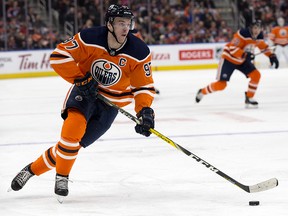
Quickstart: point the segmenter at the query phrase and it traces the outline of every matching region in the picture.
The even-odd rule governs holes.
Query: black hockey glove
[[[269,57],[271,65],[272,67],[275,63],[275,65],[276,70],[279,66],[279,62],[277,56],[275,54],[271,54]]]
[[[250,62],[254,60],[255,59],[255,55],[254,54],[250,52],[246,52],[246,60]]]
[[[82,78],[76,78],[74,81],[75,87],[76,85],[81,95],[87,100],[91,102],[94,102],[98,93],[98,87],[97,89],[98,84],[92,77],[90,72],[86,72],[88,73]]]
[[[154,128],[154,113],[153,109],[148,107],[144,107],[138,114],[137,112],[137,117],[141,120],[142,124],[138,124],[135,126],[135,130],[136,132],[141,134],[147,137],[151,135],[151,132],[149,130],[150,128]]]

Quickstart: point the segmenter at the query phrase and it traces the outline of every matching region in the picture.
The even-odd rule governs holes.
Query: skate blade
[[[258,107],[258,105],[245,104],[245,108],[248,109],[257,109]]]
[[[13,190],[10,186],[7,190],[7,192],[9,192],[13,191]]]
[[[60,204],[64,203],[63,202],[65,197],[63,196],[57,195],[57,199]]]

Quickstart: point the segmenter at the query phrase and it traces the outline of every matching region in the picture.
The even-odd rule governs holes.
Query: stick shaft
[[[171,139],[152,128],[150,128],[149,131],[169,144],[183,153],[192,158],[196,161],[200,163],[213,172],[219,175],[231,183],[237,186],[243,190],[249,193],[252,192],[258,192],[272,188],[277,186],[278,184],[278,180],[276,179],[269,180],[256,185],[250,187],[242,184],[226,174],[206,161],[201,158],[173,141]],[[103,101],[110,106],[114,107],[115,108],[121,113],[133,121],[137,124],[141,124],[141,121],[136,117],[131,114],[118,106],[103,96],[99,94],[98,93],[98,98]],[[255,188],[256,186],[258,189],[257,191]]]
[[[259,54],[264,54],[264,53],[275,49],[277,47],[275,46],[270,46],[272,47],[267,47],[267,48],[263,50],[258,53],[254,54],[254,56],[261,55]]]

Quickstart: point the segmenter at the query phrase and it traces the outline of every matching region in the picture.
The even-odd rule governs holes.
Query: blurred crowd
[[[288,1],[286,0],[239,0],[238,3],[239,12],[242,14],[246,21],[246,23],[251,23],[252,19],[254,19],[261,20],[263,24],[264,28],[264,33],[269,33],[273,27],[277,25],[277,18],[282,17],[285,19],[285,22],[287,26],[288,20]]]
[[[43,19],[43,14],[37,12],[34,7],[31,6],[25,7],[25,1],[23,0],[13,1],[15,0],[6,0],[8,1],[1,0],[0,3],[0,15],[1,19],[0,24],[0,50],[5,50],[5,45],[4,41],[7,40],[7,50],[39,49],[50,48],[50,43],[54,45],[59,42],[59,33],[56,31],[52,31],[47,27],[47,23]],[[3,13],[3,1],[5,2],[6,6],[6,17]],[[4,17],[7,23],[6,28],[6,33],[4,27]]]
[[[136,11],[136,25],[141,33],[145,41],[149,44],[166,44],[197,43],[220,42],[226,41],[231,37],[232,31],[227,25],[225,21],[221,19],[220,14],[215,5],[213,0],[175,1],[167,1],[163,0],[161,1],[152,1],[152,9],[150,12],[145,5],[137,4],[132,7],[133,11]]]
[[[149,44],[172,44],[222,42],[226,42],[230,40],[234,32],[221,17],[221,15],[215,4],[214,0],[149,0],[150,4],[146,5],[148,1],[136,0],[105,1],[103,4],[101,0],[87,0],[79,1],[75,9],[74,1],[66,0],[52,0],[53,22],[52,28],[47,21],[47,12],[46,16],[35,9],[36,5],[29,5],[25,7],[25,0],[6,0],[6,35],[4,29],[3,0],[0,0],[0,50],[5,50],[4,42],[7,37],[7,50],[37,49],[42,49],[53,48],[61,41],[66,39],[70,36],[65,31],[65,22],[69,22],[74,28],[72,29],[76,32],[82,29],[102,25],[103,21],[104,12],[108,5],[112,3],[119,3],[128,5],[132,10],[136,18],[136,27],[141,34],[144,40]],[[279,16],[285,17],[287,24],[288,12],[288,5],[287,0],[238,0],[238,5],[239,12],[244,18],[247,24],[253,19],[260,19],[264,23],[267,34],[273,26],[277,25],[276,21]],[[49,11],[48,4],[46,0],[46,11]],[[77,13],[75,17],[75,10]]]

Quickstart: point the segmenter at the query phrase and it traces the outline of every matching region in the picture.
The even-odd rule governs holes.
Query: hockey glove
[[[275,65],[276,70],[279,66],[279,62],[277,56],[275,54],[271,54],[269,57],[271,65],[272,67],[275,63]]]
[[[76,78],[74,81],[75,86],[77,87],[81,95],[87,100],[91,102],[94,102],[98,93],[98,87],[97,89],[98,84],[92,77],[90,72],[86,72],[88,73],[82,78]]]
[[[250,62],[254,60],[255,59],[255,55],[254,54],[250,52],[246,52],[246,60]]]
[[[142,124],[137,124],[135,127],[135,131],[138,133],[143,135],[147,137],[151,135],[151,132],[149,130],[150,128],[154,128],[154,113],[153,109],[148,107],[144,107],[137,115],[137,117],[141,120]]]

